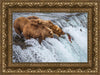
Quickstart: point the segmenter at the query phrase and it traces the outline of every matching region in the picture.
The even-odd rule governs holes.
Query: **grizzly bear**
[[[35,25],[31,23],[28,23],[24,26],[23,30],[23,34],[26,39],[34,38],[34,39],[38,38],[39,40],[40,45],[42,43],[40,42],[46,38],[46,37],[50,37],[53,38],[53,33],[51,29],[45,26],[41,25]]]
[[[49,20],[47,26],[54,31],[52,32],[56,34],[59,36],[66,34],[62,31],[62,29],[61,28],[56,25],[55,25],[50,21]]]
[[[22,35],[23,29],[26,24],[30,22],[30,20],[24,17],[21,17],[17,18],[14,22],[14,26],[15,32],[21,36],[22,38]]]
[[[53,24],[50,20],[43,20],[39,18],[35,19],[31,19],[33,18],[29,19],[32,21],[36,21],[37,25],[44,25],[51,29],[52,29],[53,33],[54,33],[59,36],[66,34],[62,31],[62,29],[58,27],[58,26]]]

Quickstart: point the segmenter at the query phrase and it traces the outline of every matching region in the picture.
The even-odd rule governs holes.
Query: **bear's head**
[[[64,35],[65,34],[62,30],[61,28],[56,25],[55,24],[55,28],[56,32],[54,31],[56,33],[60,36],[60,35]]]
[[[49,27],[54,30],[52,31],[58,35],[58,36],[66,34],[62,31],[62,29],[61,28],[56,25],[55,25],[50,21],[48,20]]]
[[[49,28],[45,26],[42,25],[42,27],[45,32],[45,37],[48,37],[53,38],[53,31]]]

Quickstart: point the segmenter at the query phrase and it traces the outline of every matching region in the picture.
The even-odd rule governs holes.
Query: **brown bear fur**
[[[47,26],[51,29],[52,29],[54,33],[58,35],[58,36],[66,34],[62,31],[62,29],[56,25],[54,25],[51,21],[47,21]]]
[[[45,26],[39,25],[36,26],[31,23],[29,23],[25,25],[23,30],[23,34],[26,39],[34,38],[36,38],[34,39],[39,38],[39,43],[41,43],[41,41],[45,39],[47,37],[51,37],[52,38],[53,37],[53,33],[52,30]]]
[[[32,23],[34,25],[39,25],[39,20],[37,19],[30,19],[30,23]]]
[[[24,26],[28,23],[30,22],[30,20],[24,17],[21,17],[17,18],[14,22],[14,26],[15,32],[21,36],[23,36],[21,34],[23,31]]]
[[[30,16],[26,18],[30,19],[39,19],[39,17],[33,16]]]
[[[52,29],[53,33],[54,33],[59,36],[62,35],[66,34],[62,31],[62,29],[58,27],[58,26],[53,24],[51,21],[47,20],[46,22],[46,20],[36,19],[39,20],[39,24],[42,25],[44,25],[51,29]]]
[[[36,21],[37,25],[44,25],[50,28],[51,30],[52,28],[53,33],[54,33],[59,36],[62,35],[66,34],[62,31],[62,29],[58,27],[58,26],[53,24],[50,20],[43,20],[39,18],[35,19],[30,18],[32,19],[29,20]]]
[[[40,22],[39,21],[35,19],[33,20],[34,19],[29,20],[29,19],[24,17],[21,17],[17,18],[14,22],[14,26],[15,32],[21,36],[22,38],[22,34],[21,34],[23,31],[24,26],[28,23],[33,23],[31,24],[36,25]],[[31,17],[32,17],[32,16],[31,15]]]

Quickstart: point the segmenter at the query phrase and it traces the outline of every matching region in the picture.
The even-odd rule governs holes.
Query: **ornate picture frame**
[[[53,2],[52,0],[46,1],[47,0],[41,1],[42,0],[36,1],[36,0],[28,2],[28,0],[23,1],[25,2],[21,1],[2,1],[1,4],[1,19],[0,26],[1,36],[0,40],[1,42],[0,44],[1,48],[0,46],[1,59],[0,57],[1,63],[1,75],[4,74],[8,74],[10,73],[15,74],[13,73],[20,74],[24,74],[22,73],[29,74],[61,74],[65,74],[69,73],[73,74],[78,73],[76,74],[81,74],[86,73],[84,74],[89,74],[94,73],[92,74],[97,74],[99,75],[99,41],[99,19],[98,2],[85,2],[79,1],[81,2],[70,1],[70,2],[62,0],[63,1],[57,0]],[[87,12],[88,14],[88,62],[86,63],[12,63],[12,13],[14,12],[71,12]]]

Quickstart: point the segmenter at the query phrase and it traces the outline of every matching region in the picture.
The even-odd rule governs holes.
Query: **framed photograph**
[[[1,1],[0,24],[0,54],[1,52],[0,61],[1,61],[0,68],[0,73],[1,75],[5,74],[9,75],[18,74],[30,74],[34,75],[39,74],[68,74],[78,75],[83,74],[91,74],[98,75],[100,74],[99,69],[99,56],[100,58],[99,51],[99,22],[99,1],[91,1],[83,2],[82,0],[78,1],[52,0],[35,0],[31,1],[26,0],[22,1],[14,0],[4,1],[3,0]]]

